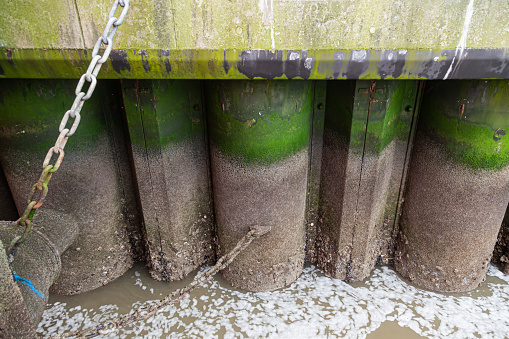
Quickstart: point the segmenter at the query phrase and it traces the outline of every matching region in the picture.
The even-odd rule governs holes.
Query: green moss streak
[[[182,80],[178,81],[172,80],[143,80],[138,82],[132,81],[124,81],[123,86],[127,119],[129,124],[132,144],[144,147],[153,148],[167,147],[171,144],[191,139],[198,133],[204,133],[205,127],[203,116],[203,107],[201,97],[201,89],[200,82],[191,80]]]
[[[57,80],[5,80],[0,83],[0,137],[2,141],[2,147],[17,146],[29,152],[35,152],[43,157],[49,148],[53,146],[58,136],[58,128],[63,115],[71,107],[75,97],[74,90],[77,81]],[[100,96],[96,94],[102,90],[99,84],[95,96],[86,102],[81,112],[82,118],[76,134],[72,136],[66,146],[66,150],[75,151],[84,151],[95,146],[99,135],[105,133],[106,129],[102,114]],[[68,128],[72,125],[73,119],[69,119]]]
[[[506,113],[505,108],[509,103],[509,98],[506,93],[509,88],[507,81],[491,81],[487,83],[483,81],[456,81],[448,83],[446,87],[437,81],[429,84],[430,89],[423,101],[423,107],[418,128],[446,144],[451,156],[458,161],[474,169],[501,169],[509,164],[509,117]],[[504,136],[498,134],[499,140],[493,140],[496,129],[502,129],[508,133]],[[460,115],[460,104],[465,104],[463,114]],[[486,92],[483,91],[486,85]],[[497,91],[493,90],[497,86]]]
[[[404,115],[404,102],[415,102],[415,82],[401,81],[377,81],[375,91],[369,94],[370,81],[359,81],[356,86],[354,81],[349,86],[349,82],[336,82],[328,84],[327,101],[327,108],[325,128],[336,131],[340,135],[349,140],[350,150],[356,152],[363,152],[378,153],[382,151],[395,139],[406,140],[410,131],[410,122]],[[370,95],[372,100],[369,104]]]
[[[207,92],[208,104],[210,108],[209,117],[209,131],[214,145],[227,155],[238,157],[249,163],[269,164],[283,159],[307,147],[309,136],[312,101],[312,82],[305,82],[252,81],[250,82],[213,82]]]
[[[404,135],[408,133],[409,125],[400,120],[405,89],[405,83],[400,81],[384,81],[389,99],[386,106],[384,102],[386,97],[379,98],[378,100],[384,103],[383,105],[372,105],[370,112],[367,134],[366,150],[373,152],[380,152],[392,142],[399,135]],[[382,85],[381,80],[376,85]]]
[[[204,133],[204,128],[203,109],[201,101],[201,90],[199,81],[190,81],[186,80],[180,81],[157,81],[154,82],[154,95],[153,99],[156,110],[157,120],[160,136],[160,141],[162,145],[178,142],[190,139],[198,132]]]

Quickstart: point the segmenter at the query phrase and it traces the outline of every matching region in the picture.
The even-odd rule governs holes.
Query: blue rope
[[[14,281],[18,281],[30,288],[33,292],[37,294],[39,297],[44,298],[45,296],[41,293],[35,289],[30,280],[22,278],[15,274],[14,275]]]

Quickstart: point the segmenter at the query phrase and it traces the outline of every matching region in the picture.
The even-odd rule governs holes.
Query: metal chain
[[[101,335],[105,335],[113,333],[123,328],[132,324],[136,321],[144,321],[166,306],[180,301],[193,290],[204,285],[205,283],[209,282],[216,273],[225,268],[255,239],[271,231],[271,226],[252,226],[250,230],[244,237],[240,239],[236,246],[229,252],[220,258],[217,262],[211,269],[196,276],[192,282],[183,289],[179,289],[168,295],[163,299],[152,305],[148,306],[142,306],[132,313],[121,317],[115,320],[105,322],[92,328],[82,330],[78,330],[51,337],[53,339],[60,339],[74,336],[78,338],[92,338]]]
[[[85,74],[82,75],[75,90],[76,97],[70,109],[64,115],[59,126],[59,135],[54,146],[50,148],[44,160],[42,173],[38,181],[33,185],[31,194],[28,200],[28,205],[23,214],[15,223],[15,227],[25,227],[24,233],[20,236],[16,236],[11,242],[7,251],[10,266],[12,265],[17,247],[26,240],[26,235],[30,232],[32,219],[37,209],[41,207],[48,192],[48,184],[51,178],[52,174],[58,170],[64,158],[64,148],[69,137],[75,133],[81,119],[80,113],[85,101],[91,98],[97,83],[97,76],[102,66],[107,60],[112,49],[113,43],[113,39],[119,26],[123,23],[129,8],[129,0],[115,0],[109,13],[108,18],[108,22],[102,35],[97,41],[93,49],[91,62]],[[119,5],[123,8],[118,19],[114,15]],[[102,44],[106,45],[103,56],[98,54]],[[66,128],[69,118],[75,119],[70,128]],[[59,154],[54,164],[50,164],[52,158],[54,154]],[[85,93],[83,89],[85,82],[89,82],[89,86]]]

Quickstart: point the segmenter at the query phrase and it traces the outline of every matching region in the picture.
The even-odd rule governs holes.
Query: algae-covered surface
[[[420,114],[419,123],[423,130],[446,144],[451,157],[473,169],[488,169],[499,170],[509,164],[509,117],[507,111],[509,84],[508,80],[476,81],[453,81],[445,83],[435,82],[435,81],[427,83]]]
[[[509,336],[509,278],[492,266],[489,271],[487,281],[476,290],[468,293],[442,294],[420,290],[406,283],[389,267],[378,267],[365,282],[350,284],[327,277],[313,266],[307,266],[300,277],[288,287],[271,292],[247,293],[230,288],[221,278],[216,277],[203,288],[196,290],[179,305],[169,306],[149,320],[110,336],[112,338],[208,338],[212,337],[235,338],[259,337],[274,338],[386,338],[387,332],[393,333],[391,338],[478,338],[504,338]],[[73,297],[50,296],[50,301],[37,330],[39,334],[46,336],[95,325],[99,321],[111,320],[142,305],[149,305],[172,291],[189,283],[190,277],[181,282],[167,284],[153,281],[144,267],[137,265],[117,281],[93,292]]]
[[[218,81],[207,83],[207,97],[210,109],[209,113],[209,129],[212,142],[217,146],[219,150],[227,155],[237,157],[248,163],[269,164],[282,160],[300,151],[308,146],[310,129],[313,86],[312,82],[250,81]]]

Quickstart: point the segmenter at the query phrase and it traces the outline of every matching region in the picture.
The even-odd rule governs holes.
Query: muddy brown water
[[[145,323],[137,323],[135,327],[124,329],[110,338],[281,338],[334,338],[338,337],[379,339],[384,338],[505,338],[509,336],[509,277],[504,276],[496,267],[490,266],[486,282],[473,292],[440,294],[418,289],[406,283],[390,267],[377,267],[366,281],[355,283],[348,283],[328,277],[315,267],[307,265],[298,280],[287,287],[271,292],[245,292],[232,288],[219,274],[204,288],[197,289],[179,305],[169,306]],[[111,320],[140,306],[160,299],[172,291],[189,283],[192,276],[180,282],[165,283],[151,279],[148,271],[142,264],[137,264],[124,275],[111,283],[94,291],[74,296],[63,296],[51,295],[42,320],[37,331],[45,337],[66,331],[93,325],[100,321]]]

